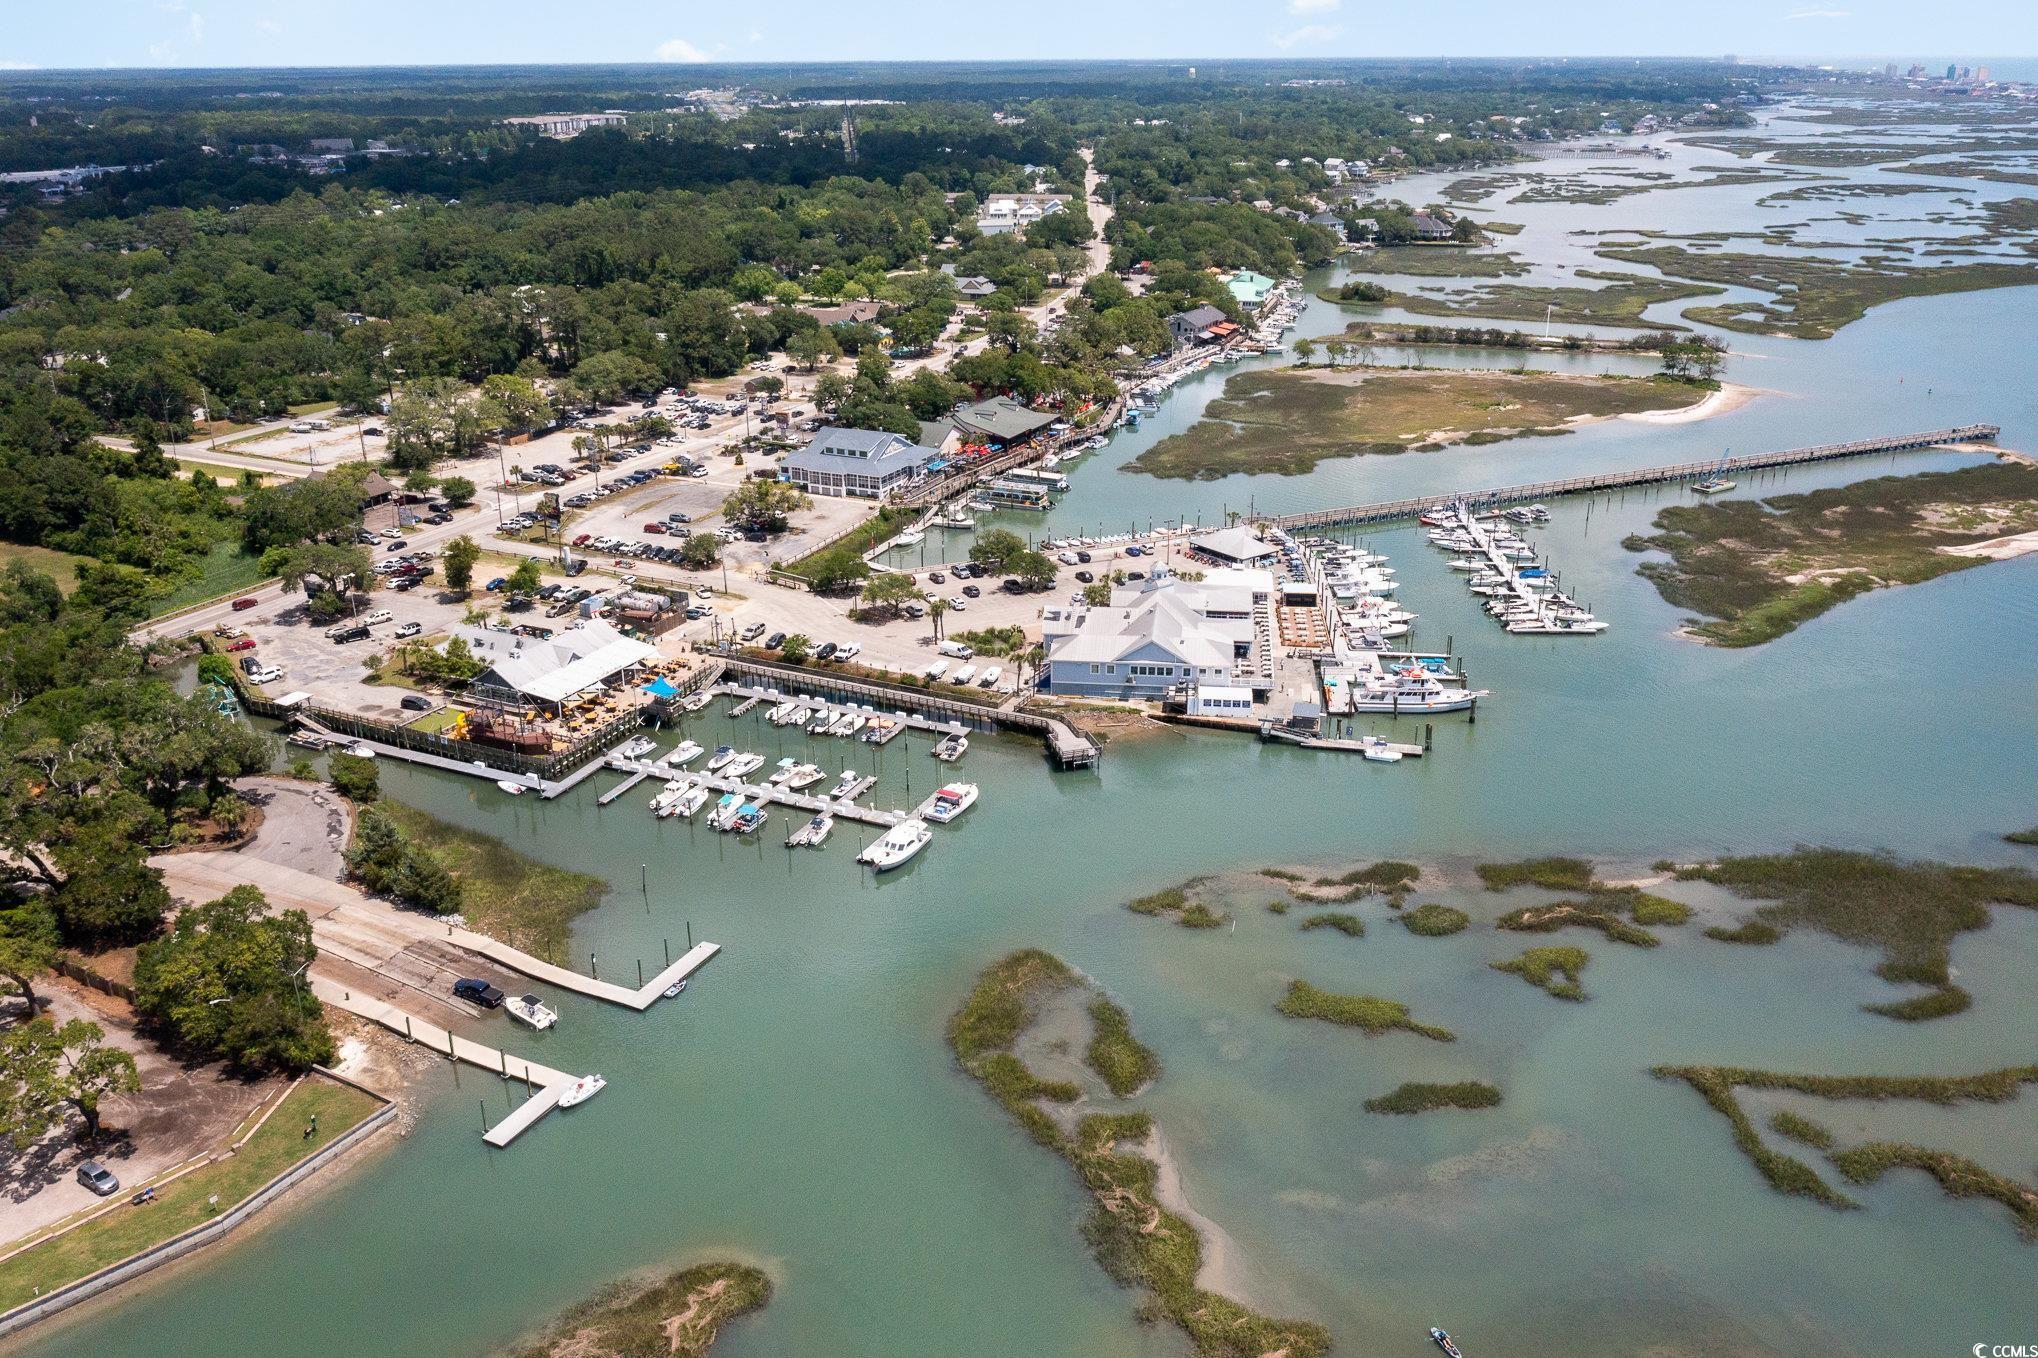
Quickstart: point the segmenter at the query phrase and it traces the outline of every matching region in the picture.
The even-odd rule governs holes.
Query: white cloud
[[[1285,49],[1301,44],[1329,42],[1337,38],[1342,31],[1339,27],[1317,24],[1302,26],[1288,33],[1275,35],[1272,40],[1275,46]]]
[[[204,39],[205,18],[201,13],[194,12],[189,15],[188,23],[193,43],[202,43]]]
[[[1331,12],[1337,10],[1341,4],[1341,0],[1289,0],[1288,10],[1291,14],[1302,15]]]
[[[260,31],[270,34],[281,34],[284,26],[277,20],[270,18],[263,18],[255,21],[255,27]]]
[[[754,44],[764,41],[764,35],[761,30],[752,29],[748,35],[748,41]]]
[[[708,55],[692,43],[682,38],[673,38],[662,43],[655,49],[654,58],[659,61],[682,63],[703,63],[710,60]]]
[[[1836,9],[1809,9],[1793,12],[1785,17],[1789,20],[1831,20],[1851,17],[1851,11]]]

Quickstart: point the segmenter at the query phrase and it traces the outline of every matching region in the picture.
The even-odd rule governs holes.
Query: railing
[[[1481,507],[1524,502],[1702,477],[1713,474],[1925,448],[1951,443],[1992,441],[2001,434],[1999,425],[1974,424],[1923,432],[1649,468],[1604,473],[1488,490],[1436,493],[1414,498],[1262,518],[1265,523],[1284,529],[1371,522],[1410,517],[1437,504],[1458,501]]]

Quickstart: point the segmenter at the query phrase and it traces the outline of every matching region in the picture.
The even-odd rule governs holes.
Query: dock
[[[776,784],[754,784],[715,773],[671,771],[660,765],[645,765],[611,756],[609,767],[635,772],[638,781],[650,776],[687,778],[720,793],[734,793],[762,808],[776,803],[812,814],[820,812],[882,828],[890,828],[906,818],[903,812],[859,804],[847,798],[835,799],[792,790]],[[867,789],[875,780],[867,775],[852,792],[859,793]]]
[[[1312,736],[1288,730],[1271,723],[1261,725],[1261,734],[1263,739],[1315,750],[1363,754],[1370,750],[1384,750],[1402,757],[1419,758],[1427,752],[1423,744],[1387,741],[1381,738],[1357,739]]]
[[[597,807],[604,807],[619,799],[651,776],[654,768],[663,768],[662,763],[647,764],[633,773],[622,783],[601,794],[597,799]]]
[[[1703,478],[1773,467],[1797,465],[1890,452],[1918,451],[1950,444],[1991,443],[2001,434],[1998,424],[1972,424],[1928,431],[1663,466],[1605,473],[1499,488],[1429,494],[1422,497],[1263,517],[1260,521],[1280,529],[1295,530],[1381,522],[1412,517],[1436,505],[1461,501],[1478,509]]]

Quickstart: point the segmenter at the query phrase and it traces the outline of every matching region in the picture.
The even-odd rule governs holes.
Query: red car
[[[583,546],[590,541],[592,535],[584,533],[573,538],[570,545],[574,547],[579,547]]]
[[[242,611],[256,607],[259,601],[252,595],[234,600],[231,606],[234,611]]]
[[[251,650],[255,648],[257,644],[254,638],[244,638],[231,642],[225,649],[229,652],[237,652]]]
[[[642,530],[645,534],[662,535],[668,531],[665,524],[656,521],[644,523]]]

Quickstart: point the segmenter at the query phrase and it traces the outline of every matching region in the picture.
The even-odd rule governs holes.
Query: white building
[[[1049,608],[1043,613],[1042,632],[1047,655],[1046,688],[1052,692],[1127,700],[1159,700],[1170,690],[1186,685],[1198,689],[1250,688],[1257,615],[1267,602],[1273,581],[1266,571],[1218,571],[1195,583],[1161,572],[1132,589],[1113,591],[1108,605]]]
[[[568,627],[546,640],[505,631],[463,625],[453,628],[453,635],[465,641],[473,657],[488,666],[470,685],[476,695],[502,702],[526,702],[555,709],[574,696],[608,685],[659,656],[656,647],[628,638],[604,620],[596,619]]]

